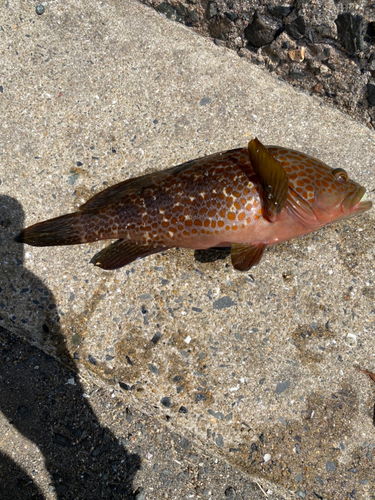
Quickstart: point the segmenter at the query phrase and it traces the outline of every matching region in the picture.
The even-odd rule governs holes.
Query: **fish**
[[[78,211],[35,224],[22,230],[15,241],[38,247],[81,244],[103,240],[116,240],[93,257],[91,263],[105,270],[118,269],[136,260],[176,247],[202,250],[211,248],[230,247],[233,267],[240,271],[246,271],[259,263],[266,248],[318,230],[328,224],[361,214],[372,207],[372,202],[367,199],[366,189],[350,179],[343,167],[332,168],[317,159],[292,149],[276,146],[264,146],[256,137],[245,147],[217,153],[190,161],[167,169],[128,179],[99,192],[80,207]]]

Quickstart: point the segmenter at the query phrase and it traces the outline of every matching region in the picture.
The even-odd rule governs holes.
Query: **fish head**
[[[341,220],[360,214],[368,210],[372,207],[372,202],[367,199],[366,189],[356,182],[350,179],[346,171],[341,168],[332,168],[322,163],[320,170],[322,174],[319,179],[316,179],[314,185],[314,198],[312,202],[313,209],[316,214],[318,219],[325,223]]]
[[[323,162],[319,160],[299,152],[283,148],[272,147],[267,147],[276,159],[281,162],[289,178],[289,188],[288,203],[290,208],[301,221],[321,226],[357,215],[369,210],[372,206],[372,202],[367,199],[366,189],[351,179],[343,168],[332,168]]]

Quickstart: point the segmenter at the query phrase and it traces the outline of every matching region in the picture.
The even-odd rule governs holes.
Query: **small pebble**
[[[336,464],[333,462],[327,462],[326,465],[326,471],[328,472],[337,470],[336,469]]]
[[[225,296],[223,297],[222,297],[213,302],[213,308],[214,310],[218,310],[225,309],[231,307],[235,305],[235,303],[229,296]]]
[[[345,339],[345,344],[350,347],[355,347],[357,344],[357,339],[356,335],[352,334],[353,333],[348,333]]]
[[[152,337],[151,341],[155,346],[161,338],[161,336],[162,336],[160,332],[156,332],[154,336]]]
[[[201,106],[204,106],[211,103],[212,102],[210,98],[206,97],[202,98],[199,102],[200,107]]]
[[[131,390],[131,386],[123,382],[119,382],[119,385],[122,389],[127,390]]]
[[[238,16],[236,13],[230,12],[226,12],[225,14],[230,20],[234,22],[235,21],[237,20]]]
[[[145,500],[146,496],[145,498],[145,491],[142,491],[138,492],[135,496],[135,500]]]
[[[171,401],[170,397],[163,397],[160,402],[161,402],[161,404],[167,408],[171,408],[173,407],[173,403]]]
[[[228,499],[232,499],[234,500],[236,497],[236,492],[234,488],[232,487],[228,487],[225,491],[225,497]]]
[[[211,415],[216,419],[221,421],[225,419],[225,415],[221,412],[215,412],[214,410],[210,409],[209,408],[208,413]]]
[[[141,299],[139,300],[152,300],[152,298],[153,298],[151,294],[147,293],[143,293],[145,294],[141,294],[139,298]]]
[[[150,372],[156,375],[160,374],[159,373],[159,368],[153,364],[151,363],[148,364],[148,370],[149,368]]]
[[[224,445],[224,441],[223,436],[219,434],[216,439],[215,442],[218,445],[216,446],[223,447]]]
[[[96,359],[92,356],[90,354],[88,357],[89,362],[94,365],[98,364],[97,363]]]
[[[301,62],[304,60],[305,54],[305,47],[301,47],[298,49],[289,51],[288,56],[289,54],[290,59],[295,62]]]
[[[279,421],[285,426],[287,426],[287,423],[285,419],[281,417],[279,417]]]
[[[201,393],[196,393],[195,396],[195,402],[198,403],[198,402],[206,400],[206,395]]]
[[[35,8],[36,14],[38,15],[42,15],[45,11],[45,7],[41,4],[37,4]]]
[[[281,382],[278,383],[275,390],[276,394],[280,395],[283,392],[287,390],[290,386],[290,382],[288,379],[287,381]]]

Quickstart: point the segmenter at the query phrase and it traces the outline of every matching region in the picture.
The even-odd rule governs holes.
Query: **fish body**
[[[27,227],[16,240],[37,246],[77,244],[109,239],[118,240],[94,257],[94,264],[106,269],[116,269],[136,259],[174,247],[201,249],[216,247],[231,247],[232,261],[236,269],[245,270],[258,263],[266,247],[315,231],[329,223],[356,215],[371,208],[371,202],[366,199],[365,189],[349,179],[344,170],[331,168],[319,160],[293,150],[276,146],[264,146],[256,139],[249,143],[248,148],[240,148],[200,158],[165,170],[126,180],[99,193],[82,205],[79,211]]]

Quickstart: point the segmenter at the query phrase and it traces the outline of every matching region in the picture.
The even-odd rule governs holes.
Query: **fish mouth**
[[[366,188],[360,187],[350,194],[344,199],[342,203],[342,207],[344,212],[351,212],[357,214],[362,213],[368,210],[372,207],[372,203],[367,197]]]

